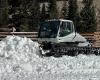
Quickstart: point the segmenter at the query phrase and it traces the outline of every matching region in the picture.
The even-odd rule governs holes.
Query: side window
[[[62,22],[62,23],[60,27],[60,34],[59,32],[60,37],[63,37],[71,33],[72,32],[71,27],[71,23],[69,22]]]

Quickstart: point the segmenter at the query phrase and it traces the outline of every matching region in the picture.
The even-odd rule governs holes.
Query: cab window
[[[63,37],[71,33],[72,31],[72,26],[71,22],[62,22],[61,26],[60,27],[60,34],[59,32],[60,37]]]

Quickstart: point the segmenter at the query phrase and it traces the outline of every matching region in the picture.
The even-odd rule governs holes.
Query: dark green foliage
[[[38,29],[38,25],[40,21],[40,6],[38,2],[36,0],[33,5],[30,9],[30,14],[28,18],[30,20],[28,22],[29,26],[29,30],[32,31],[37,30]]]
[[[22,0],[8,0],[8,4],[12,6],[13,7],[18,7],[20,5],[21,1]]]
[[[51,19],[55,19],[58,18],[58,12],[56,2],[56,0],[50,0],[49,2],[49,6],[48,11]]]
[[[66,2],[63,4],[63,7],[61,11],[61,16],[60,17],[64,19],[67,19],[68,17],[68,6]]]
[[[69,0],[68,3],[69,3],[69,7],[67,8],[69,8],[68,13],[68,19],[75,21],[77,16],[78,12],[77,0]]]
[[[5,25],[9,24],[8,23],[8,10],[6,9],[0,9],[0,27],[1,27],[5,26],[6,27]]]
[[[68,0],[69,7],[68,8],[68,19],[73,21],[76,29],[79,33],[80,29],[79,31],[80,22],[80,19],[78,9],[77,0]]]
[[[80,31],[84,32],[92,32],[96,31],[96,23],[95,12],[92,2],[93,4],[93,0],[83,0],[84,7],[83,8],[80,14],[81,16],[81,26],[83,30]]]
[[[9,19],[9,23],[7,24],[13,24],[13,26],[9,26],[11,29],[11,27],[15,27],[16,29],[16,31],[20,31],[21,19],[20,21],[21,17],[20,19],[20,12],[19,14],[18,9],[20,6],[20,0],[8,0],[8,3],[10,7],[9,10],[9,15],[11,15],[13,17]]]
[[[42,22],[46,20],[46,8],[45,4],[43,4],[40,16],[40,22]]]
[[[90,6],[92,5],[93,1],[94,0],[83,0],[82,3],[87,5]]]
[[[8,23],[8,8],[7,10],[8,5],[6,1],[7,0],[0,0],[0,27],[6,27],[6,26]]]
[[[9,19],[9,23],[13,23],[16,25],[14,25],[17,29],[17,31],[33,31],[38,29],[38,24],[43,21],[47,19],[55,19],[59,17],[58,15],[58,11],[56,3],[56,0],[48,0],[49,5],[48,6],[48,11],[46,11],[46,7],[44,3],[41,9],[41,12],[40,9],[40,5],[39,0],[0,0],[0,27],[6,25],[7,27],[8,21]],[[75,25],[77,31],[78,30],[80,32],[89,32],[93,31],[92,32],[96,30],[96,26],[95,11],[93,5],[92,6],[93,0],[83,0],[83,2],[84,6],[81,12],[80,17],[79,15],[77,3],[77,0],[68,0],[68,4],[70,5],[66,5],[66,1],[64,4],[62,10],[60,14],[61,14],[61,17],[59,18],[69,19],[73,21]],[[12,15],[12,18],[9,18],[8,20],[9,15]],[[81,21],[80,19],[81,17]]]
[[[17,15],[19,17],[16,19],[12,19],[12,20],[14,24],[17,23],[18,23],[17,25],[17,27],[16,26],[15,27],[19,29],[18,30],[19,31],[33,31],[33,30],[38,28],[38,25],[40,17],[40,6],[37,0],[16,0],[16,3],[13,3],[13,0],[9,0],[9,6],[11,6],[10,11],[9,9],[9,14],[15,16]],[[19,23],[20,23],[20,25],[18,25]],[[13,6],[14,5],[16,6]],[[19,28],[18,27],[19,26]]]

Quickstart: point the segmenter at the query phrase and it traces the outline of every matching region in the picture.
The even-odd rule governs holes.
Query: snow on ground
[[[79,55],[75,57],[66,56],[60,57],[62,58],[46,57],[41,57],[40,55],[39,48],[39,44],[37,42],[33,42],[33,41],[25,37],[23,38],[16,36],[9,36],[0,41],[0,80],[100,80],[100,56],[91,55],[85,56],[87,55]]]

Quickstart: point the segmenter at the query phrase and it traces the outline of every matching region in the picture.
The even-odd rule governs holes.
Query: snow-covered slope
[[[23,38],[16,36],[9,36],[7,37],[1,41],[0,42],[0,80],[100,80],[100,56],[90,55],[89,56],[83,55],[79,55],[75,57],[66,56],[60,57],[62,58],[46,57],[40,57],[39,54],[39,44],[37,42],[33,42],[33,41],[25,37]]]

